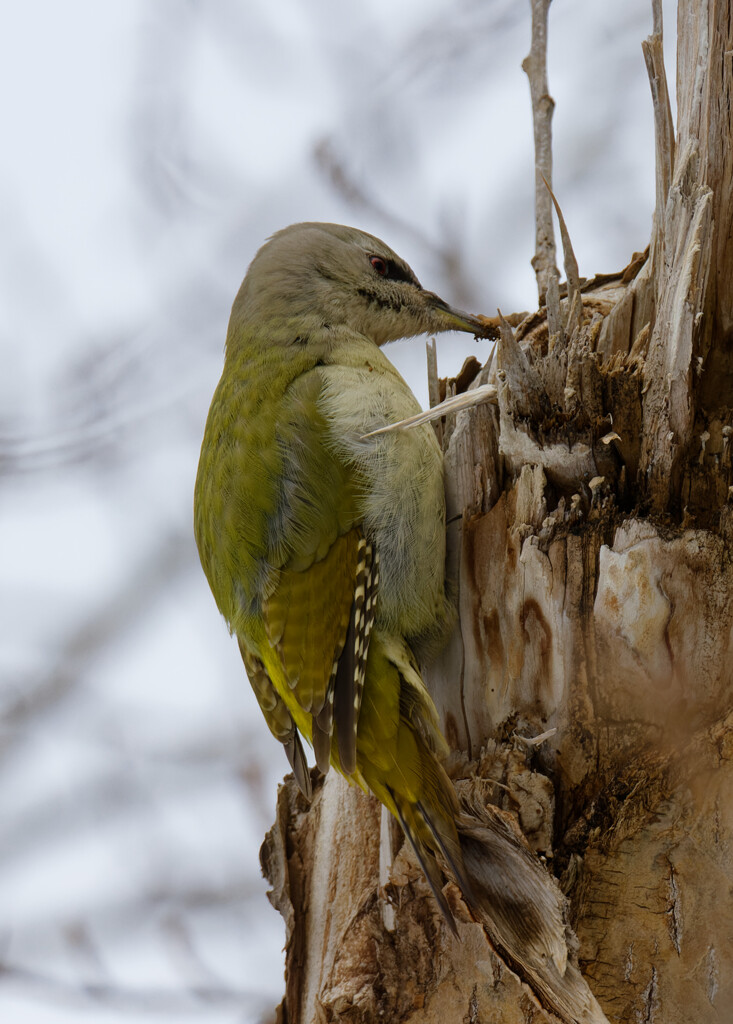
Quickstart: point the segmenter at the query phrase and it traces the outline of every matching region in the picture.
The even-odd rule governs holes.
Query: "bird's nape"
[[[234,302],[231,318],[244,332],[268,323],[272,326],[271,335],[289,345],[295,338],[326,344],[330,332],[341,329],[353,330],[379,344],[427,332],[462,331],[485,337],[486,327],[478,318],[452,307],[432,292],[425,290],[408,264],[381,240],[357,229],[325,223],[307,222],[293,225],[274,234],[256,254]]]

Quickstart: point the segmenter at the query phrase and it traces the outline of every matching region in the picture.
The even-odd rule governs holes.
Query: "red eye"
[[[387,264],[385,260],[377,256],[369,257],[371,265],[380,276],[387,276]]]

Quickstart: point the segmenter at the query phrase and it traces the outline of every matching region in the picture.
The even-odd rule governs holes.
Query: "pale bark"
[[[455,754],[451,768],[463,797],[493,803],[496,820],[513,820],[542,862],[550,893],[553,874],[568,899],[567,972],[577,963],[609,1022],[707,1023],[730,1020],[733,991],[733,616],[731,437],[733,433],[733,154],[733,14],[730,0],[679,0],[678,135],[673,139],[661,52],[661,15],[655,3],[655,35],[645,44],[657,131],[657,206],[650,249],[620,274],[582,284],[582,304],[562,296],[551,333],[544,308],[512,330],[503,324],[495,374],[498,403],[462,412],[446,435],[449,571],[456,587],[460,619],[447,646],[427,674]],[[274,898],[288,925],[287,992],[280,1019],[291,1021],[527,1022],[552,1019],[541,984],[505,950],[492,923],[474,923],[454,885],[447,890],[458,920],[461,942],[448,933],[416,863],[395,829],[383,841],[380,889],[380,809],[331,773],[308,809],[291,785],[281,790],[278,820],[262,850]],[[561,1019],[599,1019],[590,1008]],[[385,846],[398,852],[385,867]]]

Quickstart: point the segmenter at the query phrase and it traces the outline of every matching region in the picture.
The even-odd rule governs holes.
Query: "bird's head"
[[[476,317],[452,308],[435,294],[424,289],[407,263],[378,238],[354,228],[328,223],[298,223],[275,233],[257,253],[240,288],[232,310],[232,322],[243,326],[270,325],[285,339],[290,332],[300,335],[344,325],[368,337],[378,345],[404,337],[454,330],[485,336],[486,328]]]

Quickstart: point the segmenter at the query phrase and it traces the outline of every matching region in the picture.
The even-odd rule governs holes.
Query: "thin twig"
[[[555,103],[549,93],[547,74],[547,28],[550,0],[532,0],[532,38],[530,52],[521,65],[529,79],[533,116],[535,159],[535,191],[536,249],[532,264],[536,274],[540,304],[545,303],[551,276],[557,274],[555,245],[550,197],[543,180],[552,183],[552,141],[551,122]]]

